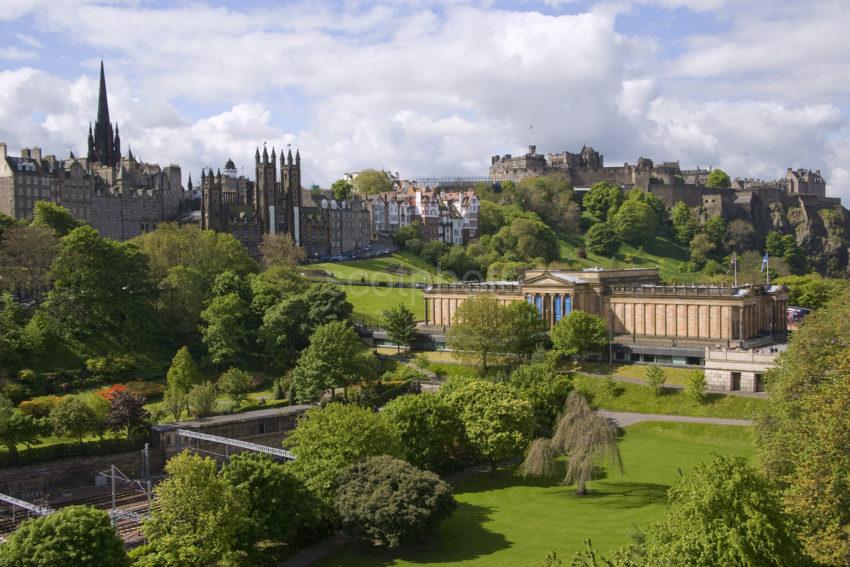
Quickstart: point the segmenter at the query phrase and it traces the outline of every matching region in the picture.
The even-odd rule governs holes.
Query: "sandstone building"
[[[397,190],[371,196],[369,205],[373,234],[392,235],[400,228],[417,222],[422,228],[423,241],[427,242],[439,240],[451,245],[468,243],[478,237],[478,217],[480,202],[474,191],[469,190],[452,192],[429,187],[421,188],[404,181]]]
[[[237,177],[234,163],[228,159],[224,175],[211,169],[202,172],[201,187],[201,228],[231,233],[256,257],[263,234],[288,234],[298,246],[302,246],[308,259],[332,257],[366,246],[371,235],[367,203],[356,195],[345,201],[336,201],[330,191],[305,191],[301,185],[301,159],[299,150],[294,157],[289,149],[285,155],[281,151],[279,167],[275,148],[270,157],[265,146],[261,155],[258,147],[255,153],[255,179],[253,183],[243,177]]]
[[[734,349],[737,353],[773,343],[783,337],[787,330],[786,314],[788,295],[785,287],[753,284],[734,287],[710,285],[661,285],[657,268],[641,269],[528,270],[521,281],[441,284],[435,284],[425,289],[425,329],[446,328],[452,324],[458,308],[467,298],[484,293],[494,294],[501,302],[526,301],[534,305],[540,315],[551,327],[574,310],[580,310],[600,316],[607,323],[612,339],[612,359],[624,361],[703,365],[710,356],[705,351]],[[724,365],[717,365],[714,377],[718,388],[723,388]],[[761,385],[745,382],[745,386],[757,390]]]
[[[0,143],[0,213],[19,219],[32,217],[35,201],[51,201],[68,208],[75,217],[90,224],[104,236],[116,239],[128,239],[154,229],[160,222],[175,219],[185,205],[181,169],[177,164],[164,167],[136,160],[131,151],[122,158],[117,123],[114,130],[110,122],[104,71],[101,63],[98,111],[95,129],[89,128],[87,158],[76,158],[72,152],[66,160],[59,159],[54,155],[43,155],[40,147],[24,148],[19,156],[10,156],[6,143]]]

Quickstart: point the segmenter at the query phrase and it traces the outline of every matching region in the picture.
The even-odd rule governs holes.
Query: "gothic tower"
[[[300,220],[298,217],[301,206],[302,208],[301,195],[301,185],[300,154],[297,149],[294,163],[291,150],[287,150],[286,160],[281,153],[281,188],[282,198],[285,202],[286,212],[286,233],[290,235],[297,244],[301,244],[300,233]]]
[[[202,194],[201,213],[201,228],[205,230],[214,230],[218,231],[225,230],[225,225],[222,221],[222,201],[221,180],[220,173],[217,180],[211,167],[207,176],[202,168],[201,183]]]
[[[275,156],[270,160],[266,148],[264,147],[261,159],[258,148],[255,154],[256,180],[254,194],[254,205],[256,213],[262,221],[264,232],[270,232],[275,220],[270,214],[269,207],[276,205],[276,198],[275,200],[277,180],[275,162]]]
[[[88,143],[88,156],[90,160],[99,162],[101,165],[114,166],[120,161],[120,138],[116,130],[113,134],[113,128],[110,121],[103,61],[101,61],[100,74],[100,82],[97,117],[93,133],[90,128]]]

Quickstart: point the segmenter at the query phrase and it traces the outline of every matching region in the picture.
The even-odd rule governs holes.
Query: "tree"
[[[576,495],[585,495],[587,491],[587,482],[593,478],[599,466],[606,463],[618,467],[622,473],[622,463],[619,452],[617,427],[612,421],[595,413],[582,395],[574,391],[570,395],[554,429],[554,434],[551,439],[543,438],[536,439],[531,446],[521,467],[522,474],[526,476],[550,478],[561,474],[562,457],[566,459],[566,465],[563,472],[565,484],[576,484]]]
[[[211,415],[214,411],[216,406],[217,392],[215,385],[207,381],[192,387],[187,396],[187,403],[192,414],[199,417]]]
[[[715,247],[719,250],[723,247],[726,234],[726,223],[722,216],[718,215],[714,215],[705,221],[702,227],[702,232],[706,234]]]
[[[525,209],[537,213],[544,222],[558,232],[577,233],[580,227],[580,208],[575,199],[575,191],[563,173],[556,173],[547,175],[527,177],[515,185],[515,196],[508,200],[520,205]]]
[[[203,341],[209,351],[211,360],[217,364],[223,364],[236,359],[246,351],[250,337],[250,329],[249,325],[251,314],[248,304],[236,293],[230,293],[213,297],[206,309],[202,312],[201,316],[206,325],[202,330]]]
[[[713,169],[706,178],[706,187],[719,188],[729,188],[731,185],[731,180],[728,174],[724,171],[720,169]]]
[[[584,359],[590,354],[597,354],[603,351],[608,345],[608,333],[605,323],[599,316],[583,311],[575,310],[555,324],[550,334],[554,350],[563,356]]]
[[[332,183],[331,189],[333,197],[336,201],[345,201],[351,198],[353,190],[353,185],[345,179],[339,179]]]
[[[108,513],[89,506],[67,506],[47,516],[33,518],[24,522],[11,534],[0,548],[0,567],[52,567],[63,565],[78,567],[126,567],[130,564],[121,539],[112,525]]]
[[[251,299],[251,308],[257,318],[261,319],[267,311],[283,300],[301,296],[307,288],[307,283],[293,266],[274,265],[257,274],[249,274],[249,279]]]
[[[465,299],[458,307],[448,332],[447,339],[449,346],[462,357],[471,358],[480,362],[485,373],[488,366],[488,360],[495,354],[504,352],[506,341],[505,322],[504,311],[499,301],[494,295],[483,294]]]
[[[624,196],[622,190],[619,185],[603,181],[593,185],[585,195],[582,202],[585,209],[602,221],[606,221],[615,213],[624,200]]]
[[[37,300],[41,299],[42,294],[48,290],[50,281],[49,268],[56,255],[58,244],[57,236],[51,228],[40,226],[15,224],[4,229],[2,233],[2,242],[0,242],[0,285],[12,292],[29,294]]]
[[[323,528],[323,506],[307,489],[299,479],[289,471],[289,467],[273,460],[268,455],[241,453],[232,456],[221,470],[221,475],[235,490],[244,504],[248,514],[247,521],[242,525],[241,534],[238,539],[252,544],[268,540],[284,542],[294,546],[317,535]]]
[[[304,295],[304,300],[308,307],[307,318],[311,329],[333,321],[343,321],[349,319],[353,310],[352,304],[348,301],[344,290],[334,284],[320,283],[311,286]]]
[[[653,209],[646,203],[638,200],[628,199],[618,209],[612,220],[612,226],[623,241],[635,245],[649,241],[654,238],[658,225],[658,220]]]
[[[97,418],[92,407],[78,397],[70,396],[63,396],[56,404],[50,413],[50,419],[54,432],[58,435],[72,437],[81,443],[84,437],[95,430],[95,422]]]
[[[350,466],[340,475],[339,486],[335,505],[345,529],[361,539],[369,540],[377,539],[383,542],[390,548],[419,540],[451,515],[456,506],[450,486],[434,473],[420,470],[404,461],[387,456],[376,456]]]
[[[387,331],[389,338],[397,345],[399,354],[402,346],[411,347],[415,339],[416,329],[416,322],[414,314],[402,303],[383,312],[383,321],[382,326]]]
[[[688,245],[696,234],[699,228],[699,223],[692,209],[684,201],[678,201],[674,206],[671,213],[671,220],[673,225],[675,238],[681,245]]]
[[[735,219],[727,225],[726,244],[727,248],[740,253],[749,250],[753,250],[757,248],[757,235],[752,223],[742,219]]]
[[[371,456],[383,455],[398,456],[402,454],[398,434],[381,414],[359,406],[331,403],[324,407],[309,410],[289,437],[283,442],[297,458],[288,465],[314,494],[329,504],[336,494],[339,477],[346,467]]]
[[[520,366],[511,373],[508,383],[519,392],[521,396],[532,404],[532,408],[535,418],[535,435],[547,435],[551,433],[552,428],[572,389],[571,383],[568,377],[557,372],[553,366],[545,363],[533,363]]]
[[[287,366],[291,364],[299,352],[307,346],[312,329],[307,319],[308,306],[303,297],[293,296],[282,300],[265,311],[258,334],[258,341],[263,345],[266,352],[281,366]]]
[[[648,565],[669,565],[673,567],[727,565],[774,567],[810,564],[802,555],[800,545],[793,532],[791,522],[783,513],[779,496],[771,482],[751,467],[743,457],[716,456],[711,462],[698,464],[691,473],[680,479],[668,494],[669,503],[664,519],[647,530],[645,545]]]
[[[107,418],[107,422],[112,429],[116,431],[125,431],[128,439],[131,437],[133,432],[145,426],[150,417],[149,412],[144,408],[145,398],[125,390],[118,393],[113,397],[110,403],[110,410]]]
[[[11,401],[0,395],[0,443],[6,447],[11,457],[12,463],[17,462],[18,454],[17,445],[22,444],[29,446],[39,443],[39,438],[47,434],[49,428],[44,420],[38,419],[23,413],[14,407]]]
[[[705,398],[705,394],[706,382],[704,373],[699,370],[693,370],[687,375],[685,383],[685,395],[694,402],[698,404],[702,403]]]
[[[765,250],[770,256],[777,257],[782,257],[785,251],[785,241],[782,235],[778,232],[774,230],[769,232],[765,241]]]
[[[293,379],[298,398],[302,401],[314,401],[327,389],[344,388],[347,399],[347,387],[359,381],[358,373],[362,368],[363,360],[361,344],[356,332],[346,321],[333,321],[317,327],[311,337],[309,347],[303,351],[293,372]]]
[[[177,265],[169,269],[165,277],[159,283],[160,294],[157,303],[161,325],[176,335],[184,337],[194,337],[201,323],[200,314],[204,307],[204,303],[208,282],[205,282],[203,276],[197,269],[182,265]]]
[[[101,340],[106,337],[137,348],[142,341],[150,341],[154,335],[155,313],[153,307],[154,290],[149,279],[147,258],[132,244],[101,238],[91,226],[83,226],[73,230],[61,239],[58,255],[51,266],[53,286],[43,307],[50,318],[52,329],[61,336],[83,341],[94,338]]]
[[[9,292],[0,293],[0,369],[13,369],[19,361],[24,342],[23,311],[19,304]]]
[[[698,269],[703,267],[708,260],[710,255],[715,250],[715,246],[707,235],[703,233],[699,233],[690,241],[690,257],[691,261]]]
[[[188,348],[184,346],[179,349],[172,360],[171,365],[167,373],[167,377],[168,389],[177,391],[187,394],[192,387],[202,382],[203,378]]]
[[[382,408],[381,413],[400,437],[404,458],[416,467],[437,472],[443,472],[451,469],[456,460],[457,443],[462,438],[461,425],[457,416],[443,398],[429,393],[402,395],[392,400]]]
[[[364,169],[359,172],[356,177],[352,180],[352,184],[355,191],[364,196],[390,191],[392,188],[392,184],[386,172],[373,169]]]
[[[70,211],[66,208],[53,202],[43,201],[36,201],[33,212],[33,218],[32,225],[40,227],[46,227],[51,229],[55,232],[57,236],[62,237],[68,234],[78,227],[83,226],[81,222],[74,218]]]
[[[260,257],[263,265],[267,267],[276,266],[296,266],[303,262],[305,257],[305,253],[303,248],[295,244],[292,238],[289,234],[276,234],[264,234],[260,244]]]
[[[522,454],[528,444],[534,431],[534,415],[531,404],[522,398],[508,385],[478,380],[474,380],[453,390],[447,394],[447,401],[460,418],[466,439],[481,458],[490,463],[491,469],[494,473],[499,461]]]
[[[166,391],[163,398],[163,408],[169,412],[173,417],[175,421],[180,421],[183,412],[188,406],[188,392],[169,387]]]
[[[229,396],[234,403],[239,404],[244,402],[251,390],[251,377],[249,373],[243,370],[237,368],[231,367],[221,375],[217,384],[218,390]]]
[[[601,222],[592,226],[587,232],[585,236],[585,244],[589,252],[598,255],[608,257],[612,256],[617,253],[621,245],[621,238],[608,222]]]
[[[785,508],[800,527],[799,532],[808,554],[818,562],[829,565],[844,565],[850,553],[850,490],[847,472],[850,468],[850,438],[846,424],[846,412],[850,406],[850,348],[847,341],[850,331],[850,293],[845,291],[808,316],[804,324],[792,335],[787,351],[780,356],[777,366],[769,372],[766,382],[769,398],[756,420],[755,435],[758,461],[768,477],[777,480],[782,489]]]
[[[240,494],[223,476],[217,473],[217,461],[189,452],[181,452],[165,463],[166,478],[154,488],[154,502],[149,516],[143,523],[143,530],[155,558],[150,565],[177,565],[189,567],[203,567],[220,564],[223,560],[234,557],[235,552],[246,547],[247,542],[240,540],[239,536],[247,524],[249,516],[246,505]]]
[[[515,301],[502,306],[504,322],[504,352],[515,357],[520,360],[528,360],[545,343],[548,325],[540,316],[535,306],[525,301]]]
[[[645,379],[645,382],[655,396],[660,396],[663,392],[664,385],[667,379],[666,373],[663,368],[653,365],[647,368]]]

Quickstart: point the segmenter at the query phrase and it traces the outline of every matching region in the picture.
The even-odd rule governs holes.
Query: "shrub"
[[[123,384],[113,384],[97,392],[96,394],[104,399],[111,402],[117,395],[128,390]]]
[[[387,419],[392,427],[399,433],[404,456],[407,461],[420,468],[440,472],[452,469],[457,462],[455,455],[458,443],[462,436],[461,424],[452,409],[442,398],[429,393],[403,395],[394,399],[383,407],[381,412]]]
[[[93,375],[103,379],[117,379],[124,378],[130,370],[135,367],[136,362],[132,356],[128,355],[108,355],[105,356],[89,358],[85,362],[86,369]]]
[[[193,415],[201,417],[209,415],[213,413],[216,405],[217,392],[215,386],[210,382],[205,382],[195,386],[189,391],[188,398],[188,403],[190,411]]]
[[[165,390],[164,386],[160,384],[152,382],[140,380],[134,380],[124,384],[126,391],[144,398],[147,400],[160,397],[164,394]]]
[[[2,389],[2,396],[10,400],[13,404],[17,404],[31,396],[31,391],[27,386],[13,382],[7,382]]]
[[[335,504],[343,524],[347,531],[362,539],[378,539],[391,548],[420,539],[451,515],[456,506],[450,486],[433,473],[420,470],[404,461],[383,455],[350,466],[342,474]]]
[[[660,366],[650,366],[647,370],[645,380],[646,384],[650,387],[656,396],[660,395],[663,391],[663,387],[666,382],[666,373]]]
[[[48,416],[59,400],[58,396],[49,395],[51,396],[42,396],[21,402],[18,408],[24,413],[36,418],[44,418]]]
[[[246,371],[236,368],[231,368],[222,374],[218,381],[217,386],[219,390],[229,396],[232,401],[236,404],[240,404],[248,397],[248,393],[251,391],[252,381],[251,375]]]
[[[699,370],[694,370],[688,374],[685,384],[685,390],[686,396],[697,404],[701,403],[704,399],[706,383],[705,376],[703,372]]]

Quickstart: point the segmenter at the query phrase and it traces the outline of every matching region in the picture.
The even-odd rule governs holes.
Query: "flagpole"
[[[769,288],[770,284],[770,280],[769,263],[769,254],[766,253],[766,263],[765,268],[767,285]]]

